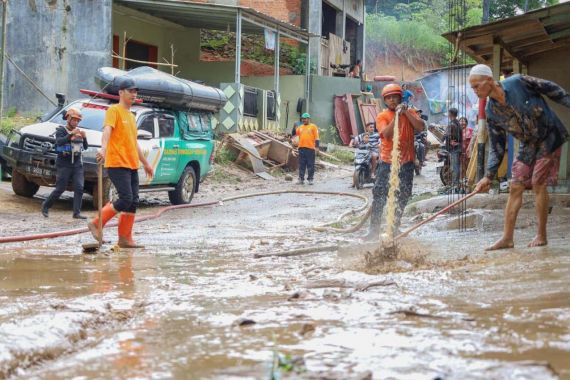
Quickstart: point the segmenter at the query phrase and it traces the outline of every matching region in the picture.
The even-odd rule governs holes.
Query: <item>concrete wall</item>
[[[57,1],[28,1],[18,0],[8,2],[7,15],[7,38],[6,52],[36,85],[52,99],[56,101],[54,94],[60,92],[67,94],[69,99],[79,96],[79,88],[94,88],[93,74],[98,67],[111,64],[111,0],[75,0],[71,2]],[[54,106],[39,93],[9,61],[5,60],[4,96],[3,100],[5,109],[14,107],[21,112],[40,114],[48,111]]]
[[[360,87],[361,85],[360,79],[333,77],[311,76],[311,95],[309,107],[313,122],[319,126],[321,133],[323,142],[332,142],[332,137],[335,133],[330,126],[335,126],[334,113],[334,96],[348,93],[361,95]],[[360,118],[358,110],[355,107],[356,119],[360,129],[363,127],[360,124]]]
[[[294,122],[299,120],[299,114],[296,112],[298,100],[304,98],[305,80],[305,76],[299,75],[289,75],[285,76],[280,76],[281,114],[280,123],[280,130],[285,131],[291,131]],[[274,79],[271,75],[270,77],[246,77],[242,78],[242,83],[248,86],[254,87],[267,90],[273,90],[274,86]]]
[[[559,50],[535,56],[529,63],[528,68],[529,75],[553,81],[563,87],[566,91],[570,91],[570,77],[568,74],[568,57],[570,57],[570,46],[563,50]],[[570,179],[570,153],[568,143],[564,145],[562,153],[561,168],[559,175],[560,179],[566,180]],[[570,109],[549,100],[547,100],[568,130],[570,127]]]

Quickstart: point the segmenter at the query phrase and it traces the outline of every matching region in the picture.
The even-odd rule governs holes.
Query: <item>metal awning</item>
[[[303,43],[308,43],[309,35],[307,31],[296,26],[276,19],[250,8],[212,4],[191,2],[183,0],[114,0],[115,4],[126,7],[155,16],[188,28],[199,28],[213,30],[236,31],[236,19],[239,12],[243,21],[242,33],[262,34],[265,29],[279,31],[281,35],[291,38]]]
[[[534,55],[566,48],[570,48],[570,3],[563,3],[490,23],[467,28],[463,30],[450,32],[442,35],[454,45],[458,46],[470,56],[480,63],[492,64],[494,46],[500,46],[504,52],[501,66],[507,68],[512,67],[513,58],[526,65]]]

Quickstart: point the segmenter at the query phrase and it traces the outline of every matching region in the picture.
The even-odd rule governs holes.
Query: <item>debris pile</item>
[[[234,162],[238,165],[252,171],[258,176],[267,180],[275,179],[270,173],[278,168],[289,172],[298,170],[298,149],[291,144],[289,135],[272,131],[253,131],[246,134],[234,133],[225,135],[222,145],[231,151],[236,158]],[[315,167],[323,169],[344,169],[340,166],[321,160],[316,160]],[[341,165],[342,161],[331,155],[319,150],[318,155]]]
[[[229,150],[233,150],[237,157],[235,163],[251,170],[260,177],[269,180],[275,178],[267,172],[279,168],[283,168],[291,171],[298,169],[298,161],[295,148],[289,143],[287,135],[280,135],[273,132],[265,131],[254,131],[243,135],[238,133],[234,133],[226,135],[223,142]]]

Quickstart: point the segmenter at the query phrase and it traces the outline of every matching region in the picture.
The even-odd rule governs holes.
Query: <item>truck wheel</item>
[[[110,201],[115,201],[118,197],[116,190],[112,184],[111,180],[108,178],[103,178],[103,193],[102,202],[103,200],[102,207]],[[94,200],[92,202],[94,209],[98,209],[98,190],[97,181],[93,185],[92,195]]]
[[[190,166],[186,167],[179,180],[176,186],[175,190],[168,192],[169,200],[174,205],[185,204],[189,204],[193,197],[195,191],[196,185],[196,175],[194,169]]]
[[[35,183],[28,180],[24,175],[17,171],[13,169],[12,178],[12,186],[14,193],[20,196],[31,198],[36,194],[39,188],[39,185]]]

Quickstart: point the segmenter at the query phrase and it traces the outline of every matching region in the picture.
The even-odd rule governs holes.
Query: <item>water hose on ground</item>
[[[320,231],[332,230],[337,232],[345,230],[325,226],[338,223],[348,215],[352,215],[368,208],[369,201],[366,196],[359,194],[344,192],[322,191],[294,190],[277,190],[279,191],[260,192],[229,197],[220,200],[189,204],[167,206],[160,209],[156,213],[141,216],[136,218],[136,222],[141,222],[158,218],[164,213],[172,210],[210,206],[223,204],[225,202],[248,198],[263,196],[295,193],[300,194],[328,195],[343,196],[347,196],[364,200],[365,204],[357,209],[344,212],[336,221],[314,228]],[[11,243],[45,239],[49,239],[80,234],[89,232],[88,227],[74,229],[29,235],[0,237],[0,243]],[[116,226],[116,221],[106,224],[105,228]]]

